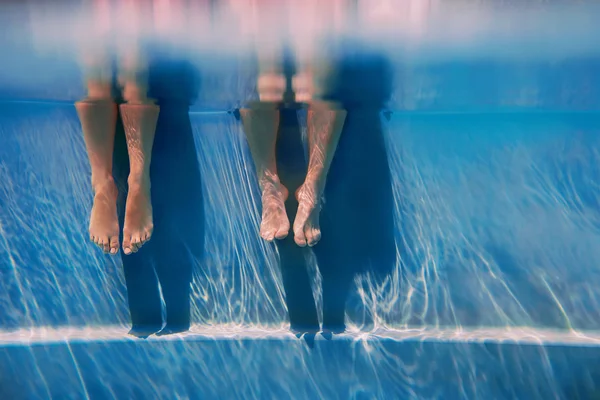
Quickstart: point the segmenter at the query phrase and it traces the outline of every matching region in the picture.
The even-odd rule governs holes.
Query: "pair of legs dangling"
[[[260,230],[261,237],[267,241],[280,240],[288,236],[290,229],[290,224],[284,204],[289,194],[287,188],[279,181],[275,151],[279,124],[279,100],[284,98],[286,82],[282,75],[271,73],[260,76],[258,87],[261,101],[255,103],[248,108],[240,111],[245,131],[254,162],[262,195],[262,220]],[[316,245],[321,237],[319,215],[328,171],[336,149],[347,112],[334,103],[313,100],[312,81],[312,73],[303,73],[295,77],[293,86],[296,93],[296,101],[308,103],[307,124],[308,151],[309,155],[307,175],[303,183],[295,194],[299,205],[293,225],[294,240],[297,245],[303,247]]]
[[[87,97],[75,105],[82,127],[86,147],[91,167],[92,183],[94,198],[90,219],[89,231],[91,240],[107,253],[116,254],[119,249],[119,226],[117,214],[117,199],[118,191],[113,178],[113,154],[116,125],[119,111],[123,122],[130,161],[130,174],[128,178],[129,191],[126,206],[122,249],[125,254],[135,253],[151,237],[153,230],[152,208],[150,194],[150,170],[151,156],[159,108],[147,95],[147,85],[144,71],[137,68],[126,68],[119,78],[125,103],[117,106],[112,94],[112,67],[107,63],[96,63],[87,77]]]

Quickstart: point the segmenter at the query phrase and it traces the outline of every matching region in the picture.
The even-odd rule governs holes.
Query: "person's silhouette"
[[[151,192],[153,208],[154,228],[153,238],[136,253],[131,255],[122,255],[132,324],[131,334],[141,338],[156,333],[160,335],[187,331],[190,326],[190,295],[193,265],[202,255],[204,243],[204,214],[200,170],[189,115],[189,106],[195,101],[199,88],[198,72],[186,61],[164,61],[158,58],[150,65],[149,84],[151,97],[157,100],[160,110],[153,149],[151,171]],[[127,193],[128,160],[122,125],[119,120],[115,142],[114,174],[119,190],[118,210],[121,227],[123,223],[125,200]],[[164,322],[161,295],[167,308]]]
[[[341,103],[348,113],[344,127],[331,168],[325,192],[326,204],[322,212],[322,241],[314,250],[322,277],[323,305],[323,332],[341,332],[345,330],[345,305],[355,274],[368,271],[383,274],[390,273],[396,262],[396,252],[394,234],[394,203],[391,179],[383,130],[381,113],[390,97],[392,86],[392,70],[388,60],[383,55],[371,53],[357,48],[345,48],[336,64],[326,98]]]
[[[276,241],[280,257],[280,265],[285,293],[291,330],[300,335],[307,333],[313,334],[319,331],[319,322],[306,262],[306,254],[309,249],[300,247],[295,242],[293,236],[289,235],[284,240]],[[281,116],[276,150],[277,154],[277,166],[282,183],[293,193],[303,184],[306,173],[307,166],[297,114],[298,108],[294,107],[280,109]],[[298,199],[294,196],[289,196],[285,203],[287,215],[291,221],[295,219],[298,206]]]
[[[396,263],[396,251],[394,236],[394,205],[391,178],[383,132],[381,113],[390,96],[392,85],[391,66],[384,56],[363,51],[351,53],[347,49],[334,64],[333,74],[327,80],[326,100],[340,103],[348,114],[329,173],[325,190],[325,204],[321,213],[322,240],[313,248],[322,278],[323,292],[323,331],[336,333],[345,331],[345,305],[355,274],[369,270],[381,274],[390,273]],[[305,249],[300,248],[289,237],[276,243],[279,250],[282,275],[291,328],[295,333],[319,332],[319,321],[306,264]],[[307,169],[296,112],[293,108],[282,109],[277,144],[277,166],[282,183],[292,192],[302,184]],[[286,200],[286,211],[290,220],[294,220],[298,204],[293,195]],[[293,74],[293,69],[287,68],[287,75]]]

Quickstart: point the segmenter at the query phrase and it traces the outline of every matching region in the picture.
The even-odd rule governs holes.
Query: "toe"
[[[131,237],[128,235],[124,235],[123,244],[123,250],[124,254],[128,255],[132,253],[133,252],[132,250]]]
[[[135,236],[132,240],[133,250],[134,252],[138,252],[145,242],[145,238],[146,234],[143,232],[141,232]]]
[[[98,240],[98,246],[101,247],[104,253],[108,253],[109,249],[109,246],[108,237],[100,237]]]
[[[110,238],[109,250],[110,254],[115,254],[118,252],[119,246],[119,240],[118,236],[114,236]]]
[[[131,251],[136,254],[141,246],[140,242],[135,240],[135,239],[136,238],[132,239],[131,246],[130,245]]]
[[[272,230],[268,230],[268,231],[262,233],[261,236],[263,239],[269,242],[273,241],[275,236],[275,234]]]
[[[294,222],[293,226],[294,240],[298,246],[302,247],[306,246],[306,237],[304,231],[304,224],[305,220],[303,220],[299,219],[299,215],[297,213],[296,219]]]
[[[150,240],[151,236],[152,236],[152,232],[151,231],[147,231],[142,235],[142,239],[143,243],[144,243]]]
[[[94,236],[94,240],[93,240],[96,245],[102,249],[103,249],[103,244],[101,238],[97,236]]]
[[[269,241],[269,242],[273,240],[275,236],[275,231],[271,228],[267,226],[262,226],[260,230],[260,235],[264,240]]]
[[[289,227],[283,227],[279,229],[275,235],[275,237],[277,240],[281,240],[286,238],[288,235],[289,231]]]
[[[287,216],[281,218],[278,228],[275,233],[275,238],[279,240],[281,240],[287,237],[289,233],[290,229],[290,225]]]
[[[142,241],[139,233],[133,234],[131,240],[132,250],[137,251],[141,245]]]
[[[295,232],[294,239],[297,245],[301,247],[305,247],[307,244],[306,237],[303,229],[300,229]]]
[[[312,247],[318,243],[321,237],[321,233],[319,229],[313,228],[309,228],[306,236],[307,240],[308,246]]]

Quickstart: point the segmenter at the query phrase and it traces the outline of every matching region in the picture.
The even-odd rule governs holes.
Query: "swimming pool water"
[[[312,254],[291,260],[283,272],[278,263],[287,250],[263,243],[257,235],[261,205],[250,156],[235,109],[255,97],[254,68],[242,55],[197,53],[182,59],[181,54],[158,53],[153,83],[166,99],[194,99],[189,111],[179,100],[164,108],[157,132],[157,208],[164,211],[164,233],[154,238],[156,258],[176,269],[183,263],[193,263],[191,306],[193,327],[190,334],[137,341],[126,336],[129,320],[127,292],[120,258],[106,256],[88,243],[87,220],[91,202],[88,162],[73,102],[84,93],[75,59],[19,47],[0,69],[0,398],[591,398],[597,392],[600,319],[598,261],[600,254],[600,59],[591,51],[574,56],[559,52],[534,59],[472,57],[437,59],[396,57],[392,50],[374,50],[363,43],[340,56],[347,98],[356,106],[339,157],[346,161],[347,175],[335,175],[342,194],[359,196],[345,180],[351,174],[369,182],[378,197],[380,185],[389,185],[394,201],[379,208],[389,208],[393,221],[393,255],[377,236],[361,237],[361,230],[349,231],[347,243],[331,245],[331,259],[340,261],[324,275]],[[289,312],[305,322],[321,312],[324,282],[340,278],[352,280],[345,309],[350,332],[340,336],[306,335],[300,340],[288,331]],[[283,143],[279,150],[285,173],[293,179],[304,167],[300,140],[306,127],[304,110],[286,111]],[[359,269],[343,253],[357,246],[380,250],[381,264]],[[389,177],[367,175],[381,160],[371,142],[382,136],[390,172]],[[344,214],[342,206],[335,226],[342,232],[356,226],[360,215]],[[367,110],[360,102],[371,95],[388,97],[385,109]],[[186,74],[193,72],[195,90],[188,92]],[[176,240],[184,235],[186,246]]]

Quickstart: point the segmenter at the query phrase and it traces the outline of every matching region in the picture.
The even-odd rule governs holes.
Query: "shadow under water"
[[[375,272],[380,276],[391,273],[396,263],[396,253],[394,233],[394,204],[390,168],[388,163],[381,117],[381,112],[389,98],[392,88],[392,70],[388,60],[380,54],[342,52],[344,54],[334,60],[331,75],[326,77],[326,87],[324,99],[341,104],[347,111],[347,116],[330,170],[325,191],[325,203],[321,212],[322,240],[313,248],[321,278],[322,288],[322,329],[329,334],[343,332],[346,328],[345,320],[346,302],[355,276],[360,273]],[[291,329],[298,332],[318,332],[320,328],[313,290],[307,269],[310,258],[307,249],[299,248],[290,236],[278,244],[280,255],[282,275],[290,321]],[[302,183],[307,169],[299,119],[305,118],[306,113],[284,108],[281,112],[281,120],[277,146],[278,169],[282,183],[293,193]],[[293,222],[298,205],[295,196],[289,196],[286,205],[288,217]],[[373,324],[366,315],[364,321],[354,321],[360,325]]]
[[[160,109],[153,148],[151,170],[151,190],[154,224],[153,238],[136,253],[128,256],[121,252],[132,323],[132,334],[142,337],[155,333],[164,334],[174,333],[188,330],[190,326],[190,292],[194,267],[202,257],[204,236],[204,215],[202,185],[197,155],[189,114],[189,107],[197,96],[199,79],[197,70],[188,62],[179,60],[173,61],[157,58],[150,66],[150,96],[156,99]],[[114,167],[120,193],[118,207],[121,227],[123,225],[129,169],[129,163],[122,122],[119,118],[115,147]]]

